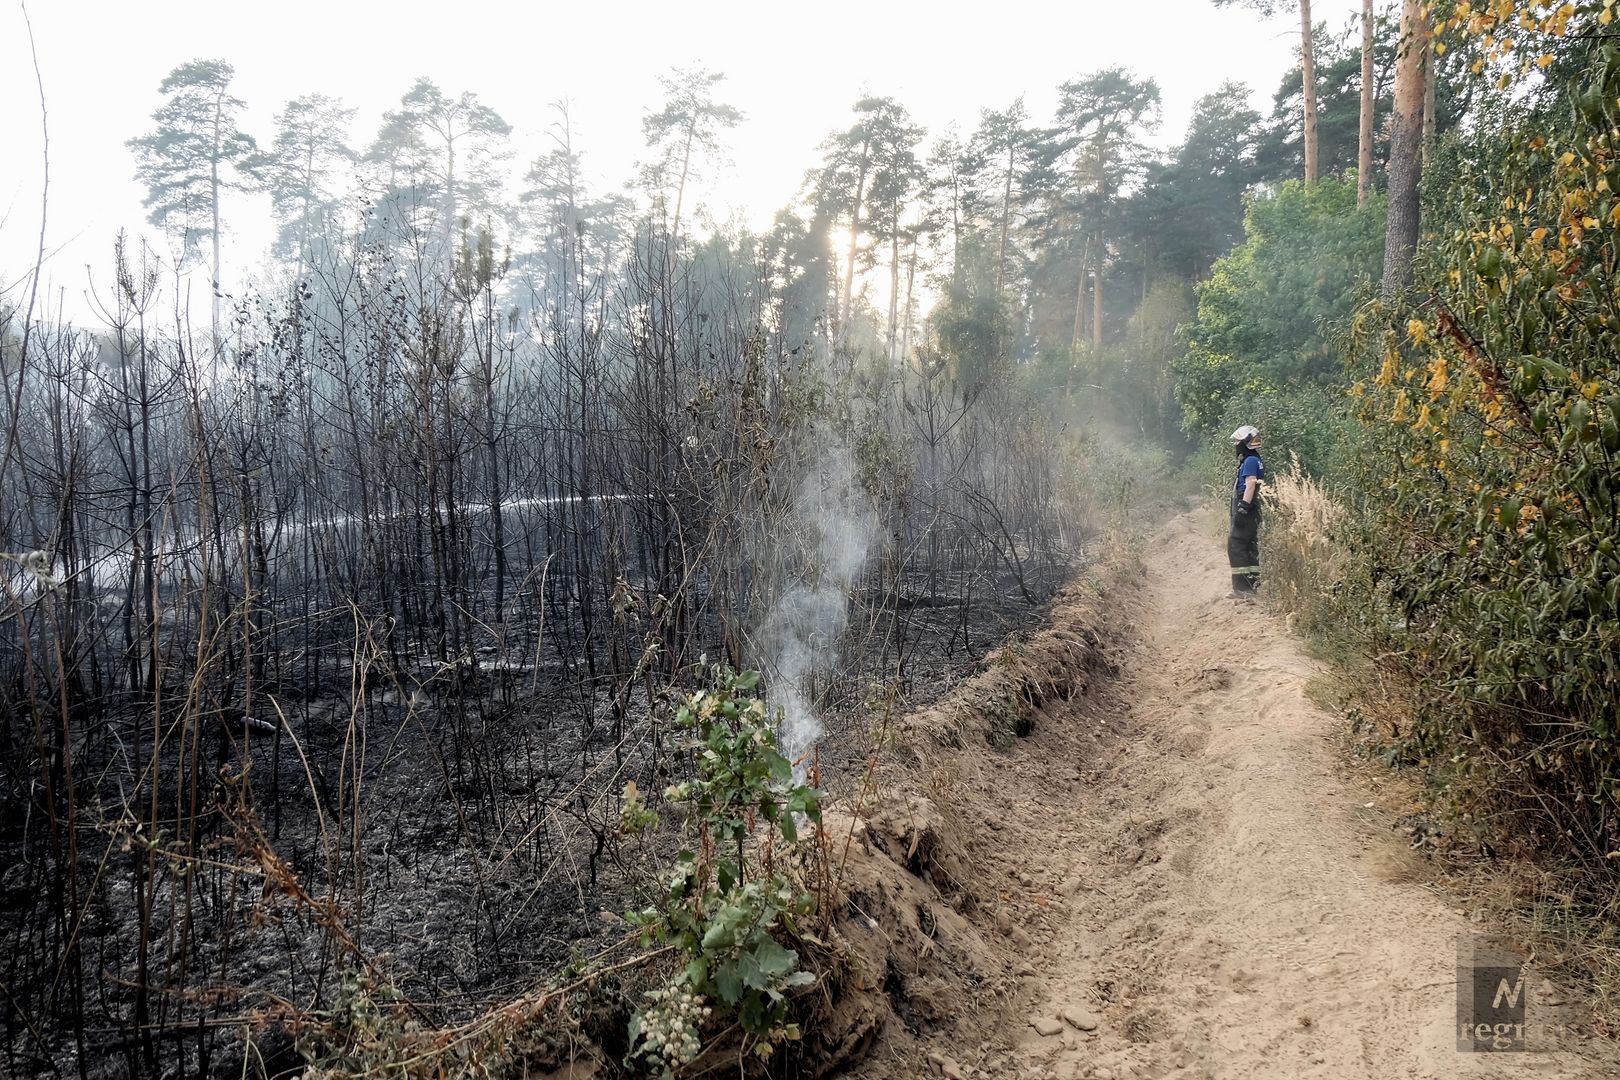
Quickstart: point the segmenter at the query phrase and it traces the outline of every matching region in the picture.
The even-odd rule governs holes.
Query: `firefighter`
[[[1260,433],[1254,426],[1244,425],[1235,430],[1230,437],[1234,445],[1238,464],[1231,509],[1231,526],[1227,546],[1232,576],[1231,599],[1254,600],[1260,579],[1258,532],[1261,514],[1259,492],[1264,479],[1264,467],[1259,452],[1261,442]]]

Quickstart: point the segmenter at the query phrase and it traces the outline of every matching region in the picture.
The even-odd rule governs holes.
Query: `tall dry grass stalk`
[[[1261,534],[1264,593],[1269,606],[1286,614],[1298,630],[1309,631],[1326,618],[1333,585],[1340,580],[1345,563],[1343,545],[1336,537],[1345,509],[1329,495],[1322,485],[1304,472],[1297,456],[1291,455],[1290,467],[1268,484],[1267,523]]]

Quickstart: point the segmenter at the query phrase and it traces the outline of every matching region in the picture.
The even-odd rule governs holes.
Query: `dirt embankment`
[[[1219,538],[1202,516],[1184,515],[1162,530],[1140,565],[1123,559],[1057,598],[1049,627],[994,653],[985,671],[939,705],[906,718],[902,762],[883,773],[875,797],[846,803],[848,834],[846,937],[854,960],[833,1014],[810,1038],[822,1063],[852,1065],[858,1078],[921,1076],[1125,1080],[1275,1077],[1368,1080],[1469,1076],[1620,1077],[1620,1052],[1584,1029],[1581,1012],[1545,983],[1531,988],[1539,1020],[1563,1025],[1553,1053],[1461,1054],[1456,1045],[1457,942],[1485,929],[1430,884],[1430,868],[1391,825],[1409,807],[1388,805],[1344,765],[1333,720],[1305,696],[1317,669],[1276,619],[1230,600]]]

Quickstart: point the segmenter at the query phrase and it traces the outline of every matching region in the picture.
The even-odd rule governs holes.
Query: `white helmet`
[[[1259,429],[1251,425],[1244,425],[1237,428],[1230,436],[1231,441],[1237,445],[1245,444],[1260,435]]]

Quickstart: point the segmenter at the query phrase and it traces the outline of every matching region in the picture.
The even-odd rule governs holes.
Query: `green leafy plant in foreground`
[[[685,964],[669,985],[648,994],[648,1004],[630,1020],[631,1055],[668,1077],[701,1051],[701,1028],[717,1007],[733,1014],[756,1054],[767,1057],[781,1041],[799,1038],[797,1026],[788,1022],[788,992],[815,984],[816,976],[801,968],[799,954],[781,943],[776,935],[798,933],[797,921],[814,912],[815,898],[796,883],[799,820],[819,823],[822,791],[795,779],[791,763],[778,750],[772,717],[756,691],[761,676],[720,666],[712,669],[713,685],[690,696],[674,716],[695,765],[695,777],[667,788],[666,798],[684,809],[689,843],[662,881],[663,895],[656,904],[629,916],[642,929],[643,944],[673,946]]]

